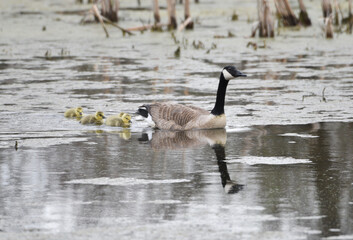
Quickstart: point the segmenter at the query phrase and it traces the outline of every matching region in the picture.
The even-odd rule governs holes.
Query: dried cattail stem
[[[333,34],[332,17],[332,8],[330,0],[322,0],[322,7],[324,19],[325,34],[326,38],[333,38]]]
[[[322,0],[322,6],[323,14],[324,18],[328,18],[332,13],[332,8],[330,0]]]
[[[176,15],[175,0],[167,0],[167,8],[169,17],[168,28],[171,29],[176,29],[177,27]]]
[[[329,17],[325,18],[325,32],[326,38],[333,38],[333,30],[332,19],[332,15]]]
[[[101,0],[101,15],[105,17],[113,22],[117,22],[118,20],[119,2],[119,0]]]
[[[153,0],[153,9],[154,21],[154,25],[151,29],[154,31],[162,31],[162,27],[160,26],[160,22],[159,5],[158,0]]]
[[[99,21],[101,24],[106,34],[106,37],[109,38],[109,34],[105,26],[102,18],[100,13],[99,12],[97,5],[93,5],[92,8],[92,10],[95,16]]]
[[[278,15],[280,16],[283,21],[283,25],[286,26],[296,26],[299,22],[297,18],[293,12],[289,4],[288,0],[275,0],[275,4],[277,11]]]
[[[298,0],[299,4],[300,11],[299,16],[299,21],[301,25],[306,26],[311,26],[311,19],[310,19],[306,10],[306,8],[302,0]]]
[[[156,25],[160,23],[160,18],[159,9],[159,5],[158,0],[153,0],[153,7],[154,17],[155,23]]]
[[[334,15],[333,24],[337,26],[340,25],[339,13],[341,13],[341,16],[343,16],[340,10],[340,7],[338,2],[336,1],[338,0],[334,0]]]
[[[270,9],[269,4],[267,0],[258,0],[258,7],[259,27],[259,36],[262,37],[274,37],[274,23],[272,18]]]
[[[348,27],[347,31],[350,33],[352,33],[353,24],[353,20],[352,7],[352,0],[349,0],[349,13],[348,18],[349,20]]]
[[[193,29],[193,25],[194,26],[192,19],[191,21],[190,10],[190,2],[189,0],[185,0],[184,6],[184,10],[185,14],[184,13],[185,20],[184,24],[188,19],[188,21],[185,27],[187,29]]]

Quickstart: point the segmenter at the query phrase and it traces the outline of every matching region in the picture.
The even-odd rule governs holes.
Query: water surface
[[[0,239],[113,239],[353,239],[352,193],[353,85],[352,35],[336,34],[334,40],[324,40],[320,27],[320,3],[310,2],[307,7],[314,25],[310,28],[302,28],[298,31],[281,29],[274,40],[249,39],[252,20],[256,13],[255,4],[240,0],[235,7],[231,0],[218,5],[216,1],[203,2],[191,12],[197,19],[194,31],[175,33],[177,44],[169,32],[156,33],[148,32],[123,37],[120,31],[109,27],[110,36],[107,40],[99,24],[78,25],[82,16],[58,14],[72,5],[72,1],[25,1],[0,2],[0,100],[2,113],[0,119]],[[222,130],[179,132],[157,131],[134,117],[131,128],[125,129],[102,126],[82,126],[76,120],[63,118],[63,113],[69,107],[82,106],[86,115],[101,109],[107,116],[123,111],[133,114],[141,104],[157,101],[169,101],[195,105],[212,110],[220,71],[224,65],[234,65],[249,76],[230,82],[226,98],[227,128]],[[121,25],[127,27],[141,25],[140,19],[152,19],[151,11],[121,11]],[[247,47],[249,40],[266,47],[255,50]],[[122,7],[135,7],[136,1],[121,1]],[[239,21],[233,22],[229,18],[235,9],[239,14]],[[193,47],[192,41],[201,41],[206,48],[197,49]],[[181,46],[181,58],[175,58],[174,51]],[[228,31],[234,32],[235,38],[218,38],[228,35]],[[87,9],[87,5],[74,5],[74,9]],[[178,5],[178,14],[182,17],[182,8]]]

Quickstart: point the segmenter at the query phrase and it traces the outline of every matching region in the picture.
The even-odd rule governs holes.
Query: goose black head
[[[239,77],[244,77],[248,76],[244,74],[238,70],[233,66],[227,66],[223,68],[222,73],[225,79],[225,80],[229,80]]]

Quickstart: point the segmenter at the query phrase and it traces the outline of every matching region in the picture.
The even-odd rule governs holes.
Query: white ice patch
[[[297,159],[290,157],[267,157],[249,156],[245,156],[238,159],[236,159],[226,160],[227,163],[242,163],[250,165],[264,164],[269,165],[283,165],[298,164],[302,164],[311,163],[311,161],[307,159]]]
[[[103,177],[101,178],[81,179],[76,179],[65,182],[68,184],[82,184],[103,185],[121,186],[132,185],[153,184],[166,184],[177,183],[190,182],[190,180],[184,179],[175,179],[155,180],[142,179],[128,178],[111,178]]]
[[[288,137],[294,137],[309,138],[317,138],[320,136],[309,135],[311,134],[306,134],[290,133],[287,133],[283,134],[279,134],[279,136]]]

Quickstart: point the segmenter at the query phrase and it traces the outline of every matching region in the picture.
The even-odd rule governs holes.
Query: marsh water
[[[353,239],[353,35],[336,33],[333,40],[325,40],[320,25],[321,4],[309,1],[308,10],[314,25],[309,28],[278,30],[275,40],[249,39],[251,24],[256,18],[256,4],[249,1],[203,1],[198,5],[191,5],[191,12],[195,19],[195,30],[179,32],[137,32],[132,36],[123,36],[118,29],[107,27],[111,37],[106,38],[99,24],[79,25],[82,16],[64,11],[89,9],[88,5],[73,4],[74,0],[56,1],[0,1],[0,101],[1,105],[0,126],[0,239],[323,239]],[[226,100],[227,129],[179,132],[157,131],[133,114],[139,105],[156,101],[191,104],[207,109],[212,109],[221,68],[231,64],[247,74],[248,78],[240,78],[229,83]],[[81,105],[87,115],[101,109],[107,116],[121,112],[127,112],[133,115],[132,127],[123,129],[105,126],[82,126],[76,120],[64,118],[64,110]],[[121,1],[121,25],[125,27],[139,26],[152,20],[152,12],[142,9],[135,11],[136,1]],[[234,10],[239,14],[239,21],[230,21]],[[257,43],[258,48],[247,47],[249,42]],[[142,7],[149,7],[149,1],[142,1]],[[178,4],[178,15],[182,17],[182,7]],[[181,51],[178,58],[174,53],[179,46]],[[166,21],[166,14],[162,10],[162,21]]]

